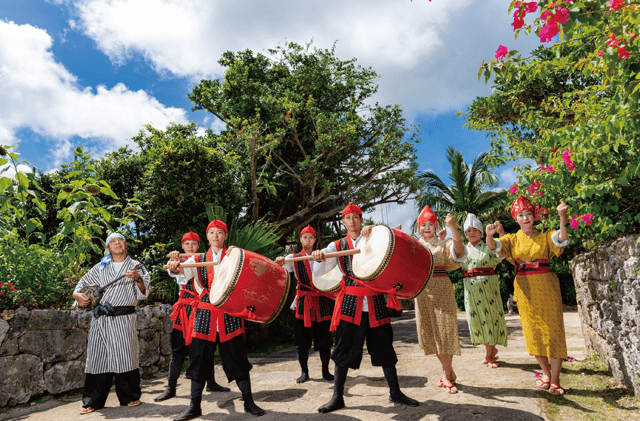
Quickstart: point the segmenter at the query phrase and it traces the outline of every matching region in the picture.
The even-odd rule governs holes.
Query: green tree
[[[285,235],[310,223],[317,224],[332,220],[347,203],[356,202],[366,211],[379,204],[406,201],[418,188],[414,144],[417,140],[417,133],[407,126],[399,106],[382,106],[370,101],[377,90],[376,73],[371,69],[357,66],[354,59],[343,61],[336,57],[335,46],[328,50],[286,42],[285,46],[269,50],[269,56],[247,50],[238,53],[225,52],[219,62],[226,68],[224,79],[204,80],[188,95],[195,105],[193,110],[206,110],[226,124],[226,130],[220,136],[211,136],[217,148],[242,163],[234,168],[239,184],[248,192],[247,203],[251,217],[256,221],[261,218],[277,223]]]
[[[607,241],[625,232],[637,232],[640,228],[640,205],[636,199],[640,193],[640,156],[636,152],[640,146],[639,126],[640,66],[638,33],[640,22],[640,8],[637,3],[605,0],[564,2],[555,0],[550,2],[536,2],[542,13],[530,26],[518,20],[527,12],[526,5],[512,1],[509,11],[515,11],[514,23],[519,32],[536,33],[545,42],[557,32],[561,40],[525,56],[514,50],[481,66],[479,74],[489,81],[493,75],[493,95],[475,100],[464,114],[470,129],[487,131],[492,140],[492,162],[497,165],[507,160],[527,158],[534,160],[538,165],[521,165],[517,168],[522,182],[513,187],[514,193],[529,195],[544,213],[546,209],[554,209],[561,199],[571,206],[573,215],[571,225],[581,235],[570,237],[591,240],[582,244]],[[545,218],[541,223],[550,229],[557,228],[557,218]]]
[[[149,126],[137,136],[132,139],[140,146],[139,156],[120,150],[116,154],[104,158],[112,164],[104,163],[103,173],[112,175],[124,188],[127,184],[126,171],[131,166],[131,162],[138,163],[142,171],[134,194],[140,201],[136,222],[136,230],[147,237],[147,243],[168,243],[173,241],[179,244],[179,239],[184,232],[202,230],[209,222],[206,212],[206,204],[213,203],[224,207],[236,215],[241,209],[241,193],[231,173],[223,152],[210,147],[210,140],[198,135],[198,126],[193,123],[187,125],[172,125],[163,131]],[[111,160],[114,155],[118,160]],[[129,180],[133,184],[137,180]]]
[[[473,213],[479,216],[486,214],[494,208],[503,206],[506,196],[505,192],[495,192],[489,189],[498,186],[498,178],[492,171],[487,162],[487,151],[474,158],[471,168],[467,165],[461,152],[450,146],[446,149],[446,157],[452,167],[448,177],[452,183],[448,186],[434,173],[430,171],[425,171],[418,176],[424,182],[422,190],[417,197],[417,201],[419,208],[429,205],[442,222],[447,213],[454,214],[457,224],[461,225],[466,217],[467,213]]]

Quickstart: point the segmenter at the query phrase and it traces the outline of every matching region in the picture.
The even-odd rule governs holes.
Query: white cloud
[[[185,110],[165,106],[143,91],[132,91],[122,84],[117,84],[110,89],[105,86],[83,87],[78,85],[76,76],[70,73],[63,65],[56,61],[51,51],[52,40],[46,31],[32,26],[0,21],[0,110],[0,144],[18,144],[21,140],[16,138],[16,132],[22,129],[29,129],[35,133],[53,141],[54,166],[70,156],[72,148],[69,139],[75,136],[98,141],[101,148],[109,150],[125,145],[131,137],[136,135],[144,124],[152,124],[157,127],[164,127],[171,122],[188,123]]]
[[[498,174],[500,179],[499,186],[500,188],[509,189],[513,184],[518,182],[518,175],[516,171],[516,166],[531,165],[536,166],[535,161],[530,159],[524,159],[522,160],[518,160],[508,164],[507,166],[502,168]]]
[[[8,164],[3,165],[5,166],[0,166],[0,176],[5,177],[14,178],[16,172],[13,166],[12,166]],[[22,173],[24,174],[33,172],[33,168],[29,166],[24,164],[18,164],[17,168],[18,172]],[[5,169],[6,167],[6,171],[4,171]]]
[[[402,231],[411,235],[411,227],[417,216],[418,212],[416,209],[416,205],[414,200],[410,200],[403,204],[392,203],[390,204],[378,205],[375,210],[364,214],[365,218],[371,217],[376,223],[380,223],[392,227],[402,224]]]
[[[536,37],[523,36],[515,43],[505,0],[462,0],[437,2],[396,0],[373,2],[366,0],[307,2],[296,0],[248,0],[226,1],[193,0],[189,2],[178,0],[67,0],[76,14],[74,25],[95,41],[100,49],[115,63],[124,63],[136,54],[143,56],[157,72],[198,79],[202,77],[219,77],[224,70],[217,62],[223,52],[250,49],[258,53],[282,44],[286,40],[305,43],[313,39],[316,46],[327,49],[338,39],[337,52],[342,59],[357,58],[360,65],[373,67],[380,75],[380,90],[376,99],[382,103],[400,103],[411,114],[423,112],[436,113],[456,110],[470,103],[475,97],[489,92],[489,87],[475,78],[482,60],[491,60],[499,44],[528,51],[538,44]]]

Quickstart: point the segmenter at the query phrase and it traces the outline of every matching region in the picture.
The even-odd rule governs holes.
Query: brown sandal
[[[91,413],[95,411],[95,409],[91,407],[86,407],[88,408],[83,408],[80,410],[80,414],[82,415]]]
[[[138,406],[142,404],[143,403],[139,400],[137,400],[135,401],[129,402],[127,405],[127,406],[132,407]]]

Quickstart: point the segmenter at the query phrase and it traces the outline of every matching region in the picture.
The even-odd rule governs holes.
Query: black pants
[[[115,376],[115,390],[121,406],[125,406],[129,403],[140,399],[141,395],[140,380],[140,375],[138,369],[123,373],[106,373],[94,374],[86,373],[85,381],[83,391],[83,408],[90,407],[94,409],[100,409],[104,407],[113,381]]]
[[[320,322],[313,321],[312,326],[308,328],[304,326],[304,320],[296,318],[294,326],[294,344],[297,349],[310,350],[313,341],[315,351],[330,350],[333,345],[333,338],[330,329],[331,320],[328,320]]]
[[[186,377],[199,383],[204,383],[210,378],[214,365],[214,356],[217,346],[219,346],[222,366],[229,382],[246,377],[253,365],[248,361],[246,345],[244,339],[240,335],[224,342],[219,342],[219,335],[216,339],[216,342],[207,341],[199,338],[194,338],[189,348],[190,362],[186,373]]]
[[[183,332],[175,328],[174,327],[171,334],[172,354],[174,358],[184,360],[189,354],[189,346],[186,345],[185,340],[183,336]]]
[[[390,324],[386,324],[373,328],[369,327],[369,321],[368,316],[365,311],[362,316],[360,326],[352,323],[341,320],[336,331],[336,344],[331,357],[335,364],[353,369],[358,369],[362,360],[363,354],[363,346],[366,339],[367,349],[371,357],[372,365],[375,366],[390,367],[395,366],[398,360],[393,345],[393,331]]]

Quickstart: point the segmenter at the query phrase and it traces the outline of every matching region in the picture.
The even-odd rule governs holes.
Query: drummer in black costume
[[[322,413],[331,412],[345,407],[343,396],[344,386],[349,368],[359,369],[363,354],[363,345],[366,339],[368,349],[373,366],[381,366],[390,389],[389,401],[412,406],[418,406],[419,402],[408,397],[400,391],[395,364],[398,360],[393,345],[393,333],[388,314],[384,295],[357,282],[351,268],[352,256],[325,259],[324,254],[344,250],[356,248],[361,238],[370,234],[372,226],[363,227],[361,232],[362,212],[360,208],[350,203],[342,212],[342,222],[347,229],[347,237],[329,244],[326,249],[313,251],[312,255],[316,263],[313,272],[314,276],[322,276],[339,264],[344,275],[331,322],[331,331],[336,330],[336,344],[331,357],[335,364],[335,374],[334,392],[330,401],[317,410]]]
[[[202,394],[206,381],[210,378],[213,368],[216,346],[219,346],[222,365],[229,382],[235,380],[242,394],[245,411],[259,417],[265,412],[253,402],[249,372],[253,368],[247,357],[246,345],[242,336],[244,332],[244,321],[237,317],[230,316],[210,303],[209,292],[218,266],[207,266],[197,271],[197,279],[193,279],[203,289],[195,306],[196,310],[191,322],[193,323],[192,334],[193,339],[189,349],[190,362],[187,372],[187,378],[191,379],[191,400],[189,408],[173,421],[184,421],[202,416],[201,404]],[[211,246],[207,252],[196,257],[196,262],[221,262],[229,250],[223,246],[228,234],[226,223],[215,219],[207,227],[207,238]],[[168,270],[185,272],[179,268],[180,261],[171,261]]]
[[[294,274],[298,282],[295,302],[295,313],[294,342],[297,352],[302,374],[295,382],[300,383],[305,382],[309,379],[308,360],[309,352],[313,340],[315,350],[319,351],[322,364],[322,375],[325,380],[334,380],[334,376],[329,371],[330,350],[333,344],[333,339],[330,330],[331,319],[334,307],[334,301],[320,292],[314,287],[312,277],[313,261],[285,262],[285,257],[279,257],[274,261],[285,268],[289,272]],[[303,249],[301,253],[285,256],[289,258],[303,256],[311,256],[316,238],[316,231],[309,225],[300,232],[300,239]]]
[[[168,272],[171,277],[175,278],[180,288],[178,301],[173,306],[174,310],[170,316],[173,321],[173,329],[171,334],[172,356],[169,369],[168,385],[164,392],[155,398],[154,401],[163,401],[175,397],[177,382],[183,367],[186,356],[189,355],[189,347],[186,342],[191,343],[193,326],[190,322],[193,312],[193,304],[199,300],[198,295],[195,291],[193,283],[193,278],[187,279],[185,274]],[[200,245],[200,238],[198,234],[193,232],[189,232],[183,235],[181,242],[184,253],[196,253]],[[217,384],[215,380],[214,369],[207,383],[206,391],[229,392],[229,388]],[[185,259],[179,257],[179,251],[172,251],[169,255],[169,259],[184,262],[196,262],[193,258]]]

